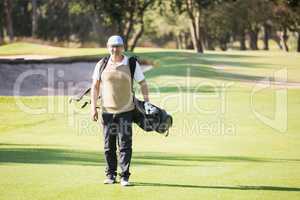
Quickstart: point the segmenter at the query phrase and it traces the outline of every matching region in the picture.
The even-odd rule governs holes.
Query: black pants
[[[130,175],[129,169],[132,155],[132,128],[133,111],[121,113],[120,114],[102,113],[103,123],[104,148],[104,152],[106,163],[106,176],[113,175],[117,176],[117,156],[116,152],[117,148],[116,144],[118,144],[119,150],[119,162],[121,170],[120,176],[123,177],[128,178]]]

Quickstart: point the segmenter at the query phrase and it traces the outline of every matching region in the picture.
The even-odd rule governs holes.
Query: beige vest
[[[102,108],[103,112],[116,113],[120,113],[129,111],[134,109],[131,77],[129,65],[122,65],[115,67],[112,65],[108,65],[104,70],[101,75],[101,97]]]

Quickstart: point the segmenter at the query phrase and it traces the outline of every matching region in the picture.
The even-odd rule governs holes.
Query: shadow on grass
[[[213,189],[232,190],[255,190],[274,191],[283,191],[296,192],[300,192],[300,188],[291,187],[271,186],[209,186],[195,185],[175,184],[154,183],[150,183],[134,182],[134,186],[142,186],[161,187],[166,187],[183,188],[187,188],[206,189]]]
[[[196,66],[190,65],[187,63],[186,65],[182,65],[176,64],[172,65],[168,65],[157,68],[154,69],[156,70],[151,70],[146,73],[147,78],[153,78],[159,76],[172,76],[191,77],[195,77],[211,79],[217,80],[234,81],[242,82],[245,81],[257,81],[262,79],[269,78],[273,81],[272,77],[259,76],[253,75],[248,75],[236,73],[227,72],[223,71],[219,71],[211,67],[201,66]]]
[[[215,87],[209,86],[204,85],[204,86],[195,87],[177,86],[161,86],[157,88],[149,87],[149,91],[152,93],[158,93],[156,94],[163,93],[181,93],[181,92],[185,93],[189,92],[190,93],[214,93],[220,89],[222,88],[218,87]]]
[[[259,56],[245,55],[235,55],[227,54],[211,53],[202,55],[190,52],[152,52],[150,53],[141,53],[137,55],[147,58],[152,59],[156,62],[159,62],[160,67],[154,69],[146,72],[146,78],[153,78],[159,76],[181,76],[198,77],[218,80],[237,81],[255,81],[263,79],[269,77],[262,76],[248,75],[231,72],[228,72],[221,70],[223,66],[226,67],[235,67],[237,72],[238,72],[240,68],[263,68],[267,66],[274,66],[267,63],[257,63],[250,60]],[[189,75],[186,74],[189,69]],[[242,60],[234,60],[236,59],[244,59]],[[214,67],[218,67],[218,70],[214,68]]]
[[[137,159],[153,160],[168,161],[184,161],[191,162],[189,161],[202,162],[263,162],[296,162],[300,161],[300,159],[291,159],[271,158],[250,157],[244,156],[218,156],[198,155],[192,155],[178,154],[158,153],[149,152],[141,153],[143,152],[136,154],[135,153],[134,158]]]
[[[50,147],[45,148],[38,145],[35,147],[32,145],[27,146],[15,145],[15,147],[11,146],[8,144],[0,144],[0,164],[14,163],[43,164],[60,164],[83,165],[94,166],[105,165],[103,152],[87,151],[83,151]],[[170,166],[193,166],[201,164],[201,162],[277,162],[300,161],[296,159],[283,159],[261,158],[252,157],[234,156],[216,156],[198,155],[172,154],[164,153],[142,152],[134,152],[132,163],[136,165]]]
[[[167,64],[183,64],[187,65],[196,64],[203,64],[213,66],[230,66],[240,68],[263,68],[273,66],[272,64],[264,63],[253,62],[253,59],[261,57],[259,56],[240,54],[231,54],[213,53],[199,54],[191,52],[173,52],[156,52],[138,53],[138,56],[142,58],[154,60],[154,63],[157,62],[164,66]]]
[[[65,164],[86,165],[101,165],[104,163],[103,156],[99,153],[92,153],[81,151],[76,151],[63,149],[39,147],[33,148],[31,144],[29,147],[25,148],[20,147],[14,148],[0,148],[0,164],[7,163],[17,163],[40,164]]]
[[[22,145],[18,145],[14,144],[17,148],[13,148],[8,144],[2,143],[0,145],[0,164],[15,164],[19,163],[24,164],[63,164],[72,165],[95,166],[101,166],[105,165],[104,156],[103,152],[70,150],[55,148],[50,148],[38,147],[41,145],[36,145],[37,147],[33,148],[34,145],[30,145],[26,148],[21,148]],[[187,166],[186,164],[176,163],[161,162],[158,160],[137,159],[133,161],[133,165],[140,165],[163,166]],[[9,147],[2,148],[1,146],[7,146]],[[27,146],[26,144],[22,147]]]
[[[218,60],[219,59],[239,59],[243,58],[247,59],[251,59],[261,57],[256,55],[242,54],[233,54],[219,53],[217,52],[213,53],[209,53],[201,54],[193,52],[175,51],[161,51],[159,52],[152,52],[138,53],[136,54],[140,57],[148,57],[153,59],[157,59],[161,58],[161,59],[170,57],[179,58],[177,59],[184,58],[206,58]]]

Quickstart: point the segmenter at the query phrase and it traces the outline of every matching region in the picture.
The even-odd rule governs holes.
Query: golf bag
[[[158,107],[152,104],[151,105],[155,108],[155,112],[148,114],[147,115],[144,106],[144,101],[139,100],[133,95],[133,99],[135,107],[134,111],[133,122],[137,124],[139,127],[148,132],[151,131],[155,131],[161,134],[165,134],[167,137],[169,133],[169,129],[172,125],[173,121],[172,116],[168,114],[165,110]],[[76,101],[78,102],[82,101],[84,96],[86,96],[90,93],[91,89],[90,87],[81,91],[81,92],[74,96],[69,99],[69,103],[72,103],[72,101]],[[133,83],[134,73],[135,71],[137,58],[134,56],[129,58],[129,64],[131,76],[131,79],[132,83]],[[109,56],[103,58],[102,63],[100,67],[100,77],[108,62],[109,58]],[[89,99],[82,102],[81,108],[83,108],[87,106],[87,105],[91,103],[91,99]],[[133,94],[134,94],[133,88],[132,88]],[[98,97],[101,98],[101,96]]]
[[[144,105],[145,102],[140,100],[134,97],[134,101],[135,107],[133,121],[141,128],[145,131],[155,131],[161,134],[165,134],[166,138],[168,136],[169,132],[169,128],[172,126],[173,122],[172,116],[168,114],[165,110],[158,107],[152,104],[152,105],[155,109],[155,111],[154,112],[150,114],[146,114],[145,108]]]

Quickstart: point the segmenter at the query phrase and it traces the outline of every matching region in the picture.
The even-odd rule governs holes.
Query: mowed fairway
[[[295,84],[291,87],[267,87],[255,93],[255,81],[265,77],[273,77],[277,71],[286,69],[289,82],[300,82],[300,55],[295,53],[268,52],[210,52],[200,55],[187,51],[156,50],[138,49],[137,54],[160,64],[146,74],[151,91],[152,102],[167,109],[174,116],[174,125],[168,138],[156,133],[145,133],[135,126],[133,154],[131,167],[133,187],[122,188],[119,184],[103,185],[105,163],[103,156],[103,148],[101,128],[95,123],[89,121],[89,108],[81,110],[74,105],[68,105],[68,97],[20,97],[17,105],[15,97],[0,97],[0,199],[6,200],[27,199],[36,200],[123,199],[192,199],[271,199],[300,199],[300,84]],[[30,110],[45,109],[41,114],[26,113],[19,105],[21,101]],[[276,109],[277,99],[283,100],[282,106]],[[271,123],[263,122],[259,115],[270,119]],[[275,115],[280,119],[274,122]],[[284,117],[285,107],[288,115]],[[285,118],[288,122],[285,129]],[[285,98],[288,104],[283,103]]]

